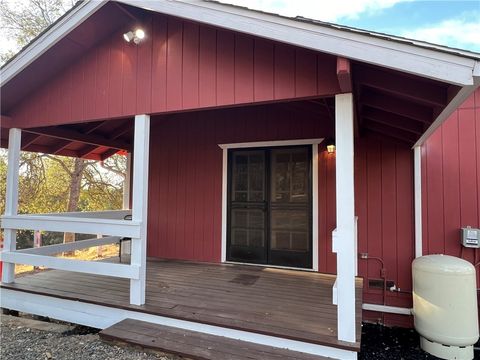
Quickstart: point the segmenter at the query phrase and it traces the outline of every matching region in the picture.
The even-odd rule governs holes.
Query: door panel
[[[228,260],[258,263],[267,263],[266,244],[266,179],[266,152],[263,150],[243,150],[232,152],[230,159],[231,168],[230,177],[232,180],[230,185],[229,218],[229,233]]]
[[[311,267],[311,154],[310,147],[286,147],[267,149],[234,150],[229,153],[229,186],[228,219],[227,260],[297,267]]]
[[[271,203],[299,203],[308,204],[310,200],[309,174],[310,162],[308,148],[302,147],[303,148],[271,149],[271,165],[272,189]]]
[[[270,231],[269,264],[299,267],[311,267],[311,191],[310,170],[311,166],[310,151],[308,147],[296,147],[294,148],[280,148],[272,149],[270,154],[271,168],[270,174],[271,178],[270,215]]]

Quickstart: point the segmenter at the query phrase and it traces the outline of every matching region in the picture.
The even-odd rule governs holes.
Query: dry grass
[[[69,255],[57,254],[56,257],[60,257],[72,259],[92,261],[95,260],[99,260],[111,257],[115,257],[118,256],[118,244],[112,244],[99,247],[95,247],[81,250],[77,250],[73,255]],[[22,274],[29,273],[34,271],[34,267],[29,265],[25,265],[17,264],[15,267],[15,274]]]

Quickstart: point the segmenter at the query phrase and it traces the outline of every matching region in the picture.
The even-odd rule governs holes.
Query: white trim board
[[[354,29],[350,29],[308,21],[302,21],[228,5],[196,0],[157,1],[145,0],[118,0],[120,2],[143,9],[186,19],[289,44],[401,71],[462,86],[474,84],[475,68],[479,64],[480,55],[468,52],[412,40]],[[32,43],[14,59],[1,70],[2,86],[8,82],[20,72],[104,5],[106,1],[92,0],[80,4]]]
[[[318,240],[319,228],[318,219],[318,200],[319,195],[318,182],[318,145],[325,139],[321,138],[315,139],[302,139],[290,140],[268,141],[246,142],[239,143],[221,144],[217,145],[223,150],[222,159],[222,220],[221,243],[221,262],[226,264],[227,244],[227,211],[228,173],[228,149],[234,149],[268,147],[276,147],[289,146],[308,145],[312,145],[312,267],[310,270],[319,271]]]
[[[34,230],[41,229],[45,231],[53,231],[66,232],[83,233],[86,231],[93,233],[126,237],[139,238],[140,234],[141,222],[126,220],[116,220],[96,218],[87,218],[60,216],[36,215],[5,215],[1,217],[1,226],[5,229],[25,229]]]
[[[17,252],[18,251],[2,251],[0,254],[0,260],[7,263],[22,264],[36,266],[43,266],[52,269],[67,271],[84,273],[96,275],[110,276],[114,277],[132,279],[136,280],[140,278],[140,266],[135,264],[130,265],[96,261],[79,260],[49,256]]]
[[[422,146],[417,146],[413,148],[414,154],[414,220],[415,229],[414,233],[415,237],[415,258],[419,257],[423,255],[423,236],[422,213],[422,163],[421,165],[422,158]]]
[[[0,307],[52,318],[96,328],[103,329],[127,318],[183,329],[250,342],[258,344],[282,348],[335,359],[357,360],[357,352],[298,341],[255,333],[199,323],[160,316],[135,311],[104,306],[79,301],[75,301],[3,288],[0,291]]]
[[[222,149],[237,149],[242,148],[265,147],[274,147],[285,146],[308,145],[319,144],[325,139],[321,138],[319,139],[309,139],[287,140],[268,141],[246,142],[239,143],[221,144],[217,145]]]

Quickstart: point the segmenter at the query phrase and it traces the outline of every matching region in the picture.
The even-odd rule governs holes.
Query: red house
[[[118,322],[145,321],[172,333],[204,334],[255,347],[269,346],[270,351],[299,356],[298,352],[341,359],[356,359],[360,346],[360,320],[380,320],[386,324],[411,325],[411,261],[418,255],[434,253],[452,254],[477,262],[477,251],[460,247],[459,227],[479,226],[480,112],[480,54],[299,18],[288,18],[208,1],[124,1],[114,2],[84,2],[73,8],[1,69],[1,145],[9,149],[6,214],[1,218],[5,236],[0,306],[105,329]],[[126,194],[125,209],[107,212],[17,215],[19,150],[32,151],[101,160],[121,151],[132,153],[131,194]],[[18,228],[104,234],[101,239],[16,251],[15,235]],[[119,263],[66,260],[51,255],[64,251],[118,242],[131,237],[131,261]],[[40,265],[57,270],[14,279],[14,263]]]

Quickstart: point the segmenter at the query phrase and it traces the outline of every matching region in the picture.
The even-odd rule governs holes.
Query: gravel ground
[[[432,360],[437,358],[426,353],[420,349],[418,334],[413,329],[395,328],[390,328],[374,324],[363,324],[362,329],[362,339],[361,352],[359,355],[359,360],[422,360]]]
[[[46,328],[44,324],[35,325],[35,320],[25,323],[9,316],[2,315],[0,333],[0,360],[47,360],[51,359],[74,360],[88,359],[115,360],[179,360],[179,357],[151,352],[146,352],[131,347],[111,345],[102,342],[93,329],[81,327],[70,327],[66,325],[54,324],[52,329]],[[35,327],[44,329],[39,330]]]
[[[128,346],[108,344],[101,341],[95,329],[71,325],[59,322],[48,322],[33,320],[27,317],[16,317],[1,315],[0,342],[0,360],[48,360],[52,359],[73,360],[89,359],[108,360],[180,360],[181,357],[143,350]],[[433,360],[438,359],[422,351],[419,346],[419,339],[417,334],[413,329],[393,328],[387,328],[380,325],[364,324],[362,328],[362,346],[359,360]],[[480,353],[475,350],[475,359],[480,359]]]

